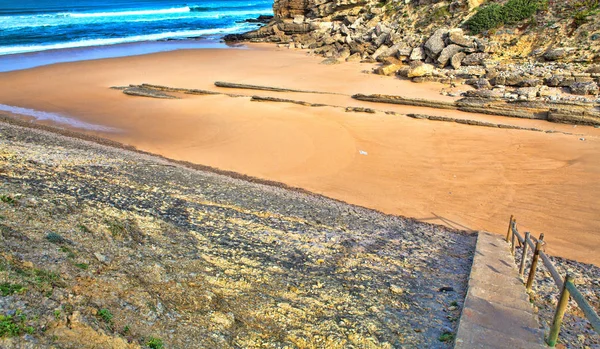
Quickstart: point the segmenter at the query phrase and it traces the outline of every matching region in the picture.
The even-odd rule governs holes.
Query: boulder
[[[347,62],[357,62],[361,61],[362,58],[360,53],[357,52],[351,55],[347,58],[346,59]]]
[[[462,51],[463,49],[460,45],[451,44],[443,49],[440,53],[438,58],[437,61],[440,65],[441,67],[445,67],[453,56]]]
[[[409,78],[427,76],[432,75],[432,74],[434,70],[434,66],[430,64],[426,64],[422,62],[418,61],[414,61],[416,62],[411,63],[410,68],[407,74],[408,79]]]
[[[554,48],[556,49],[551,49],[547,51],[544,55],[544,59],[548,61],[556,61],[561,60],[568,57],[569,55],[569,50],[565,48]]]
[[[470,66],[483,65],[484,60],[488,58],[488,54],[486,53],[474,53],[465,57],[462,62],[463,65]]]
[[[406,44],[402,43],[397,43],[391,47],[380,56],[384,57],[388,57],[391,56],[398,57],[407,56],[411,54],[410,48],[407,48]]]
[[[523,88],[519,88],[514,92],[519,96],[524,96],[528,99],[532,99],[538,96],[539,88],[535,87],[521,87]]]
[[[424,46],[425,51],[428,56],[435,60],[445,47],[444,39],[448,31],[445,29],[437,29],[434,33],[426,42]]]
[[[578,95],[598,95],[599,91],[599,88],[596,82],[574,82],[570,87],[571,93]]]
[[[513,72],[506,74],[504,77],[504,83],[502,83],[502,85],[511,86],[518,86],[522,87],[524,82],[531,78],[529,76],[525,76],[522,74],[518,72]]]
[[[458,53],[451,57],[451,64],[454,69],[458,69],[461,67],[463,59],[467,56],[466,55],[464,52],[458,52]]]
[[[425,52],[423,48],[421,47],[417,47],[412,50],[412,51],[409,58],[410,61],[421,61],[425,59]]]
[[[550,77],[545,79],[544,84],[551,87],[556,87],[560,86],[560,85],[564,79],[564,76],[562,75],[553,75]]]
[[[344,47],[341,51],[338,52],[337,58],[341,60],[346,60],[351,54],[349,49]]]
[[[448,32],[448,39],[449,43],[450,43],[465,47],[470,47],[474,45],[474,39],[470,37],[464,35],[463,30],[461,29],[453,29]]]
[[[402,65],[394,64],[387,64],[382,66],[375,69],[374,72],[376,74],[389,76],[391,75],[395,75],[397,71],[399,71],[402,67]]]
[[[480,79],[476,79],[475,83],[473,85],[475,88],[480,89],[490,89],[492,86],[488,80],[484,78],[478,78]]]
[[[375,59],[389,50],[389,47],[385,45],[382,45],[372,54],[372,58]]]

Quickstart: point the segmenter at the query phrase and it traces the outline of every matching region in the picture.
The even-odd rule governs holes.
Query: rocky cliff
[[[343,61],[378,61],[383,64],[376,73],[390,75],[397,74],[420,81],[426,79],[452,83],[469,83],[479,88],[489,88],[494,86],[535,87],[541,86],[567,88],[579,95],[598,95],[599,71],[586,65],[600,62],[600,8],[598,0],[575,1],[529,0],[488,1],[482,0],[400,0],[276,0],[274,4],[274,19],[267,25],[255,31],[239,35],[228,36],[225,40],[242,40],[274,42],[287,47],[307,49],[329,58],[324,62],[333,64]],[[539,97],[541,91],[529,92]]]

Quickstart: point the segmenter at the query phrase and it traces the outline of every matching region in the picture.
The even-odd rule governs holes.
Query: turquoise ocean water
[[[197,0],[190,2],[166,0],[32,0],[0,0],[0,56],[53,50],[103,46],[128,43],[182,40],[199,37],[213,39],[218,38],[225,34],[241,32],[255,28],[256,24],[241,22],[245,19],[272,14],[272,0]]]

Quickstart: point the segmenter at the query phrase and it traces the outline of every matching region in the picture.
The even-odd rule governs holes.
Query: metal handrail
[[[521,276],[523,276],[525,263],[527,256],[527,246],[531,247],[533,254],[531,266],[526,284],[527,290],[531,290],[537,268],[538,257],[541,257],[544,265],[550,273],[555,283],[561,292],[554,317],[550,333],[546,341],[550,347],[554,347],[556,344],[568,302],[569,297],[572,297],[583,312],[586,318],[591,324],[595,331],[600,335],[600,318],[575,285],[572,278],[568,273],[565,277],[564,281],[549,257],[543,250],[545,243],[543,240],[545,234],[541,234],[539,239],[535,239],[529,232],[525,232],[525,237],[521,236],[516,225],[516,219],[511,215],[506,238],[506,242],[511,243],[511,251],[514,256],[517,241],[523,248],[523,253],[519,271]]]

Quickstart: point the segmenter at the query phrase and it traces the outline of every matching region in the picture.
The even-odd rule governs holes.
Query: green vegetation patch
[[[441,342],[450,342],[454,340],[454,334],[450,332],[443,332],[445,333],[441,334],[439,338],[437,339]]]
[[[26,333],[31,334],[35,331],[33,327],[26,325],[26,317],[20,312],[22,311],[17,311],[15,315],[0,315],[0,338],[5,337],[12,337],[19,336]]]
[[[57,244],[62,244],[68,241],[59,234],[54,232],[51,232],[46,235],[46,240],[47,240],[52,243]]]
[[[1,202],[6,203],[12,205],[16,205],[17,202],[16,201],[14,198],[8,195],[0,195],[0,200]]]
[[[86,263],[76,263],[75,266],[83,270],[87,270],[89,267],[90,266]]]
[[[6,282],[0,284],[0,294],[3,296],[7,296],[18,293],[21,293],[25,291],[25,289],[22,285],[18,284],[13,284]]]
[[[150,337],[146,343],[146,346],[152,349],[162,349],[164,348],[164,344],[162,340],[162,339],[154,337]]]
[[[113,315],[108,309],[100,309],[98,312],[98,316],[106,323],[108,324],[112,323]]]
[[[590,21],[590,17],[596,16],[596,15],[600,14],[600,0],[586,0],[578,2],[573,6],[578,10],[573,14],[573,27],[577,28],[586,23]]]
[[[499,27],[506,24],[515,24],[531,17],[540,9],[545,8],[547,0],[509,0],[506,4],[502,5],[496,4],[491,4],[487,6],[479,8],[475,15],[465,22],[465,26],[474,34],[478,34],[485,31]]]

